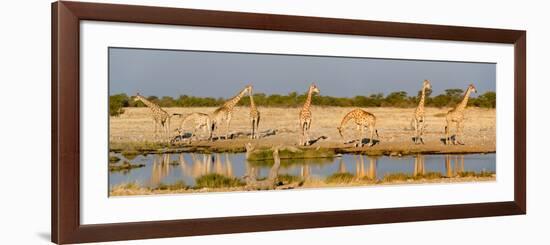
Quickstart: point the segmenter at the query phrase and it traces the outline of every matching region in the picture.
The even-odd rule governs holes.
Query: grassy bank
[[[478,173],[470,172],[466,172],[450,177],[446,177],[437,172],[429,172],[427,173],[418,175],[400,174],[393,174],[384,176],[381,180],[375,180],[365,176],[358,176],[348,173],[337,173],[330,176],[325,179],[308,178],[304,179],[298,176],[290,175],[282,175],[278,176],[279,187],[275,188],[279,190],[288,189],[319,188],[338,187],[374,186],[379,185],[413,184],[436,183],[452,183],[471,182],[496,181],[495,173],[489,172],[482,172]],[[167,184],[161,183],[155,187],[145,187],[133,182],[114,186],[110,191],[110,196],[143,195],[164,194],[187,193],[217,192],[248,191],[252,190],[247,188],[244,182],[237,178],[214,174],[210,174],[197,178],[197,185],[191,187],[180,181],[172,184]]]

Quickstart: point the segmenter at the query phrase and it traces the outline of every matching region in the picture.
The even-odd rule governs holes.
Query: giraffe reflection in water
[[[445,155],[445,171],[446,177],[454,177],[464,172],[464,155]]]
[[[152,167],[152,171],[151,175],[150,182],[152,185],[156,185],[160,184],[165,177],[169,175],[170,171],[170,155],[168,154],[159,154],[154,157]]]
[[[425,173],[425,159],[424,155],[420,154],[417,154],[414,159],[414,169],[413,176],[424,175]]]
[[[197,178],[201,176],[214,173],[230,177],[240,177],[234,175],[233,165],[230,154],[226,153],[205,154],[189,153],[192,162],[186,161],[183,153],[179,153],[177,162],[171,162],[171,158],[170,154],[164,154],[156,155],[153,160],[151,177],[150,182],[153,185],[158,185],[169,175],[173,167],[179,167],[182,176],[188,176],[192,178]],[[365,177],[372,180],[377,180],[378,157],[361,155],[354,155],[355,165],[355,176],[359,178]],[[455,177],[464,172],[464,155],[445,155],[444,160],[444,168],[441,173],[446,177]],[[417,154],[413,159],[414,165],[412,175],[416,177],[425,175],[428,171],[425,165],[425,156],[421,154]],[[245,161],[245,175],[252,176],[260,176],[261,171],[261,167]],[[299,165],[299,175],[302,179],[306,179],[310,177],[312,173],[312,165],[305,163]],[[349,173],[348,169],[350,166],[346,165],[344,158],[340,158],[334,173]]]
[[[356,168],[356,177],[357,177],[361,178],[366,177],[369,179],[373,180],[377,178],[377,165],[378,165],[376,156],[371,156],[355,155],[354,158],[355,158]],[[365,158],[368,158],[369,162],[368,165],[368,169],[366,163]]]
[[[412,156],[397,157],[344,154],[331,158],[291,159],[284,158],[280,160],[281,164],[278,174],[284,180],[290,179],[294,181],[316,183],[336,174],[348,174],[354,176],[353,181],[365,181],[386,182],[386,176],[397,175],[410,176],[413,181],[425,179],[435,180],[440,177],[447,178],[461,178],[465,181],[470,181],[462,177],[469,177],[473,180],[477,180],[481,177],[491,177],[495,175],[487,175],[495,172],[495,154],[456,155],[452,154],[428,155],[417,154]],[[245,181],[244,176],[256,176],[258,180],[266,179],[271,171],[274,161],[270,159],[263,161],[248,161],[245,153],[186,153],[156,154],[140,155],[131,161],[136,164],[144,162],[145,167],[132,169],[126,172],[112,171],[109,174],[110,187],[132,182],[136,182],[144,186],[155,188],[163,184],[169,185],[181,181],[187,186],[192,187],[196,184],[196,179],[209,174],[216,174]],[[123,155],[112,154],[125,160]]]
[[[222,154],[226,156],[222,157],[220,153],[214,154],[202,154],[190,153],[191,159],[191,163],[186,161],[183,153],[178,154],[178,161],[171,162],[170,154],[161,154],[155,156],[152,163],[150,184],[154,186],[160,184],[169,175],[173,167],[179,167],[182,176],[188,176],[194,178],[213,173],[231,177],[233,176],[233,165],[230,157],[228,153]]]

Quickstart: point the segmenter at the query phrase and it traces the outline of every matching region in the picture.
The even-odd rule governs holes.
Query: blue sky
[[[445,89],[454,88],[465,89],[469,83],[475,83],[479,94],[489,91],[495,91],[496,83],[496,63],[482,63],[408,60],[291,55],[214,52],[144,49],[109,48],[109,86],[110,94],[125,93],[132,96],[138,92],[147,96],[154,95],[159,97],[168,96],[190,95],[204,97],[230,97],[247,84],[253,84],[255,93],[276,94],[286,94],[293,91],[304,93],[310,83],[315,82],[321,90],[321,94],[340,97],[367,96],[374,93],[388,93],[398,91],[405,91],[410,95],[416,95],[424,79],[431,80],[434,95],[442,93]]]

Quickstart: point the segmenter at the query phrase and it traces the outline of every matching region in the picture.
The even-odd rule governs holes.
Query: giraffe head
[[[141,98],[139,97],[142,97],[140,93],[139,92],[136,94],[137,95],[133,97],[133,101],[136,102]]]
[[[243,95],[244,93],[248,93],[249,97],[250,96],[252,95],[252,91],[253,89],[252,85],[248,85],[243,89],[242,93],[243,91]]]
[[[316,84],[314,83],[312,83],[309,88],[309,90],[310,92],[316,94],[314,93],[319,94],[320,92],[320,91]]]
[[[423,85],[424,88],[427,89],[432,89],[431,84],[429,80],[424,80]]]
[[[468,90],[473,91],[475,93],[477,93],[477,90],[475,86],[473,85],[475,84],[471,84],[468,86]]]

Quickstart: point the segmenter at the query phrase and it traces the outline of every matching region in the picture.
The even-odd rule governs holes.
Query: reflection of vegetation
[[[109,156],[109,163],[116,163],[121,160],[120,159],[120,158],[116,156]]]
[[[237,187],[246,185],[242,181],[238,179],[233,177],[229,177],[219,174],[212,173],[214,174],[209,174],[198,177],[195,181],[196,181],[196,187],[199,188],[212,188],[233,187]]]
[[[161,183],[154,189],[161,190],[178,190],[187,189],[187,186],[183,180],[179,180],[174,183],[170,184]]]
[[[294,151],[288,150],[286,149],[280,150],[279,155],[281,160],[300,160],[318,158],[332,158],[335,154],[333,150],[324,148],[318,149],[305,149]],[[267,149],[260,149],[252,151],[248,156],[247,160],[254,161],[267,160],[271,160],[274,158],[272,157],[273,151],[269,148]],[[311,163],[319,161],[319,159],[316,159]]]
[[[321,165],[330,164],[332,163],[334,159],[332,158],[317,158],[315,159],[282,159],[281,162],[281,167],[285,168],[298,165],[298,166],[305,165]],[[273,160],[261,160],[259,161],[251,161],[248,163],[252,166],[259,167],[269,167],[273,166],[274,162]]]
[[[349,183],[353,181],[355,177],[353,174],[347,173],[336,173],[327,177],[326,180],[327,183]]]
[[[382,93],[373,94],[366,96],[359,95],[351,98],[344,97],[318,96],[313,97],[313,103],[322,106],[339,106],[344,107],[348,106],[367,107],[415,107],[418,103],[420,92],[416,95],[409,96],[405,91],[397,91],[390,93],[384,97]],[[220,106],[226,101],[222,98],[198,97],[183,95],[176,98],[165,96],[161,98],[154,96],[147,97],[147,99],[163,107],[209,107]],[[306,94],[299,94],[296,92],[291,92],[286,95],[275,94],[269,95],[261,93],[254,94],[255,103],[259,106],[276,107],[298,107],[302,105],[306,98]],[[448,107],[456,105],[462,98],[464,91],[461,89],[447,89],[441,94],[434,96],[429,96],[426,98],[425,105],[435,107]],[[134,102],[130,97],[125,94],[118,94],[116,95],[111,95],[109,101],[110,114],[113,116],[123,113],[122,107],[144,107],[143,103],[139,102]],[[468,105],[487,108],[495,108],[496,104],[496,93],[489,91],[474,98],[470,98]],[[244,97],[239,103],[239,105],[249,105],[249,97]],[[431,94],[431,90],[427,90],[427,95]]]
[[[136,168],[140,168],[145,166],[145,164],[133,164],[127,161],[122,162],[124,163],[118,165],[116,164],[109,164],[109,171],[125,171],[130,170]]]
[[[137,151],[122,151],[121,154],[123,156],[127,159],[129,160],[133,160],[139,155],[141,154]]]

